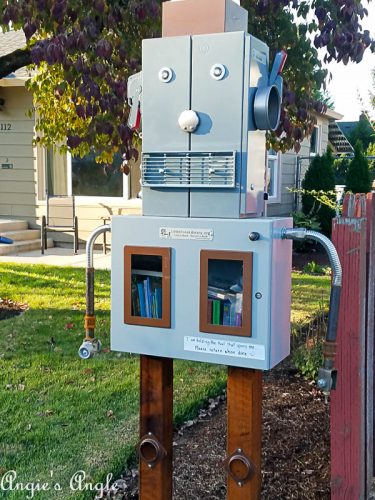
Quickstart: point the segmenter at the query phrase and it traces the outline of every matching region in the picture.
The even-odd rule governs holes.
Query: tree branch
[[[19,69],[32,63],[31,56],[31,51],[27,47],[23,49],[18,49],[13,52],[6,55],[0,57],[0,79],[3,78]]]

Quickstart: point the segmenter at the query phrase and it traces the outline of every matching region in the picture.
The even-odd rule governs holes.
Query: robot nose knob
[[[191,110],[186,110],[181,113],[181,114],[178,120],[178,123],[181,129],[187,133],[191,133],[195,131],[199,124],[199,117],[197,113],[195,111]]]

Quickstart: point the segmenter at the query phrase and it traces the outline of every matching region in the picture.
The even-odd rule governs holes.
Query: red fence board
[[[360,218],[343,217],[335,219],[333,223],[332,240],[336,247],[343,267],[343,282],[338,329],[338,338],[337,355],[335,364],[338,371],[337,389],[331,393],[331,497],[335,500],[357,500],[364,498],[365,490],[366,448],[365,439],[366,405],[365,396],[366,374],[366,337],[365,333],[366,317],[366,219]]]

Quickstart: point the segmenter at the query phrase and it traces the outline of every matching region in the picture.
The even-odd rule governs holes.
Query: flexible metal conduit
[[[86,315],[85,322],[86,336],[86,340],[94,339],[95,335],[95,331],[94,288],[94,277],[95,271],[93,263],[93,251],[95,242],[99,235],[111,231],[111,225],[107,224],[95,229],[90,235],[86,245]]]
[[[306,228],[284,228],[281,235],[283,239],[288,239],[300,241],[308,239],[313,240],[321,244],[327,252],[329,258],[332,271],[332,282],[330,298],[330,303],[327,332],[323,350],[324,360],[323,367],[319,370],[318,379],[318,387],[323,390],[324,394],[328,395],[331,389],[335,388],[336,380],[336,372],[334,369],[334,362],[336,351],[336,344],[338,320],[342,282],[342,269],[339,257],[335,247],[327,237],[318,232],[305,229]]]
[[[95,271],[93,261],[93,253],[95,241],[100,235],[111,231],[111,224],[105,224],[95,229],[90,235],[86,245],[86,304],[85,327],[85,338],[83,343],[79,350],[79,356],[84,359],[87,359],[100,350],[101,342],[95,339],[95,324],[94,291],[94,277]]]

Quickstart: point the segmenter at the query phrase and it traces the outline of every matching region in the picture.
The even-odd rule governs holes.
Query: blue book
[[[151,318],[152,318],[152,300],[150,283],[150,279],[148,276],[144,281],[145,302],[146,310],[146,317]]]
[[[157,313],[157,318],[160,319],[162,318],[162,289],[160,288],[155,288],[156,309]]]
[[[231,326],[231,303],[229,300],[225,300],[223,304],[223,325],[229,326],[230,324]]]
[[[138,283],[137,285],[139,298],[140,312],[140,316],[142,317],[146,317],[146,313],[145,300],[144,288],[143,283]]]

